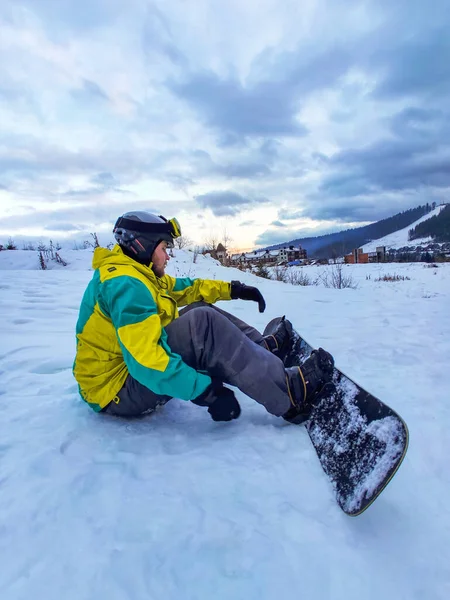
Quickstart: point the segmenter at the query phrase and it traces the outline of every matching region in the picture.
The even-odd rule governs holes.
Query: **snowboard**
[[[403,420],[394,410],[360,386],[335,366],[332,382],[326,385],[305,426],[324,471],[332,483],[339,507],[349,516],[357,516],[363,513],[376,499],[386,487],[399,468],[404,458],[408,447],[409,436],[407,426]],[[313,347],[294,330],[291,349],[284,361],[286,367],[299,366],[311,355]],[[271,335],[281,319],[276,318],[267,325],[263,335]]]

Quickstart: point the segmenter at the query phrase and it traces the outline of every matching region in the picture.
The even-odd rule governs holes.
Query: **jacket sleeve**
[[[99,297],[100,308],[112,320],[123,354],[124,360],[131,376],[157,394],[170,396],[188,400],[196,398],[211,384],[211,378],[207,375],[199,372],[187,365],[178,354],[172,352],[167,342],[167,334],[162,326],[155,301],[151,293],[145,285],[138,279],[125,275],[104,282]]]
[[[168,287],[168,294],[176,301],[178,306],[184,306],[202,300],[208,303],[212,304],[219,300],[230,300],[230,283],[222,281],[184,278],[174,278],[166,275]]]

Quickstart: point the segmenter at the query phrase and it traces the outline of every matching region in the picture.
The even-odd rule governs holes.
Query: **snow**
[[[363,515],[350,519],[339,508],[304,428],[290,425],[266,412],[262,406],[237,392],[244,411],[234,423],[214,423],[203,408],[175,399],[153,415],[126,422],[94,413],[80,400],[71,371],[74,354],[74,330],[81,296],[91,276],[91,251],[60,251],[68,266],[39,271],[35,252],[0,251],[0,313],[1,317],[0,400],[2,407],[0,447],[0,598],[7,600],[42,598],[49,600],[153,600],[304,599],[313,600],[446,599],[450,597],[450,472],[448,466],[450,451],[450,385],[446,376],[450,358],[450,263],[427,269],[423,263],[354,265],[343,267],[358,285],[357,289],[327,289],[323,285],[303,287],[263,279],[222,266],[200,255],[194,265],[192,253],[179,251],[168,266],[171,274],[257,283],[267,302],[266,313],[260,314],[255,303],[241,301],[223,302],[219,305],[262,330],[269,320],[284,313],[308,341],[333,353],[338,367],[387,403],[404,418],[410,430],[410,447],[402,466],[381,496]],[[410,278],[394,282],[375,281],[385,272]],[[311,279],[333,267],[304,267]]]
[[[377,488],[385,473],[389,471],[396,463],[397,459],[404,452],[402,442],[405,438],[402,429],[398,420],[391,417],[387,417],[371,424],[368,429],[368,433],[373,435],[382,442],[388,442],[386,452],[373,470],[360,485],[360,489],[355,494],[356,499],[362,496],[367,492],[368,497]]]
[[[407,246],[414,247],[420,245],[425,245],[433,242],[432,237],[425,238],[421,238],[410,241],[408,241],[408,236],[409,230],[415,227],[419,224],[434,216],[437,216],[446,205],[440,205],[407,227],[397,231],[382,238],[373,241],[363,246],[363,251],[366,253],[375,251],[378,246],[385,246],[387,250],[392,247],[396,249]]]

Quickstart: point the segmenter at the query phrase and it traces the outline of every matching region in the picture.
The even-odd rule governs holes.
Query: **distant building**
[[[226,264],[227,262],[227,253],[226,249],[222,243],[219,243],[217,247],[215,252],[217,260],[219,260],[222,264]]]
[[[272,265],[287,264],[294,261],[301,261],[306,259],[307,255],[306,251],[300,247],[289,246],[274,250],[257,250],[250,252],[231,255],[230,259],[231,265],[239,265],[246,266],[262,264],[267,265]]]
[[[288,246],[290,247],[284,247],[279,250],[279,255],[280,261],[285,261],[289,262],[293,261],[302,260],[307,258],[307,254],[305,250],[300,247]]]
[[[207,247],[203,249],[202,254],[206,255],[209,254],[213,258],[219,261],[222,265],[228,266],[229,262],[229,257],[225,246],[220,242],[216,247],[212,248],[211,247],[207,248]]]
[[[362,248],[355,249],[349,254],[344,257],[345,264],[361,264],[374,263],[385,262],[386,258],[386,246],[381,246],[377,247],[375,252],[364,253]]]

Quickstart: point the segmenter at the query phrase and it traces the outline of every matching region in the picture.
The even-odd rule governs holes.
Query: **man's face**
[[[162,277],[165,273],[165,269],[166,265],[170,258],[167,252],[167,241],[161,241],[156,248],[153,253],[152,258],[152,269],[157,277]]]

